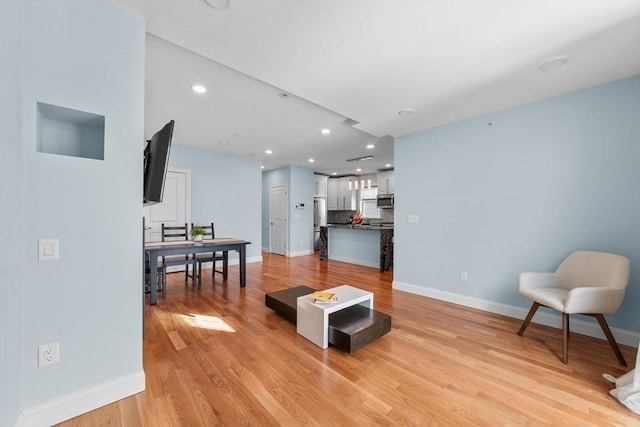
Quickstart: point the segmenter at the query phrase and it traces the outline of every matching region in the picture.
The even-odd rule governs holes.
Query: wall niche
[[[36,136],[38,152],[94,159],[104,160],[104,142],[105,120],[104,116],[45,103],[37,102],[37,132]]]

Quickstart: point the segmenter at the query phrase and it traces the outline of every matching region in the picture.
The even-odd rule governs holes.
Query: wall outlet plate
[[[59,363],[60,359],[59,354],[59,342],[47,344],[38,347],[38,356],[39,354],[38,362],[38,366],[41,368],[53,364]]]

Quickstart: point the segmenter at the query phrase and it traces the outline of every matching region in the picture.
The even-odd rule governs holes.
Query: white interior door
[[[288,198],[287,185],[270,186],[269,200],[270,204],[269,216],[270,220],[269,232],[270,240],[270,252],[282,255],[286,255],[288,234],[287,228],[288,218]]]
[[[190,170],[170,169],[167,172],[162,202],[144,208],[145,226],[146,224],[145,237],[145,242],[161,241],[161,224],[164,223],[169,226],[182,225],[186,223],[190,224],[191,220],[191,187]]]

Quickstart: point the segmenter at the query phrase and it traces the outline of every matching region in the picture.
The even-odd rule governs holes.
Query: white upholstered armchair
[[[573,253],[566,258],[554,273],[521,273],[519,279],[520,294],[532,300],[533,304],[517,334],[522,335],[539,307],[545,306],[561,312],[563,321],[563,364],[568,362],[569,314],[581,314],[593,316],[597,320],[620,363],[626,366],[624,358],[607,324],[603,314],[616,312],[622,302],[629,279],[630,263],[626,257],[609,253],[588,251],[579,251]]]

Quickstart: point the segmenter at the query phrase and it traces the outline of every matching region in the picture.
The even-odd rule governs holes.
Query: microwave
[[[379,194],[377,197],[377,208],[393,208],[394,206],[394,195],[392,194]]]

